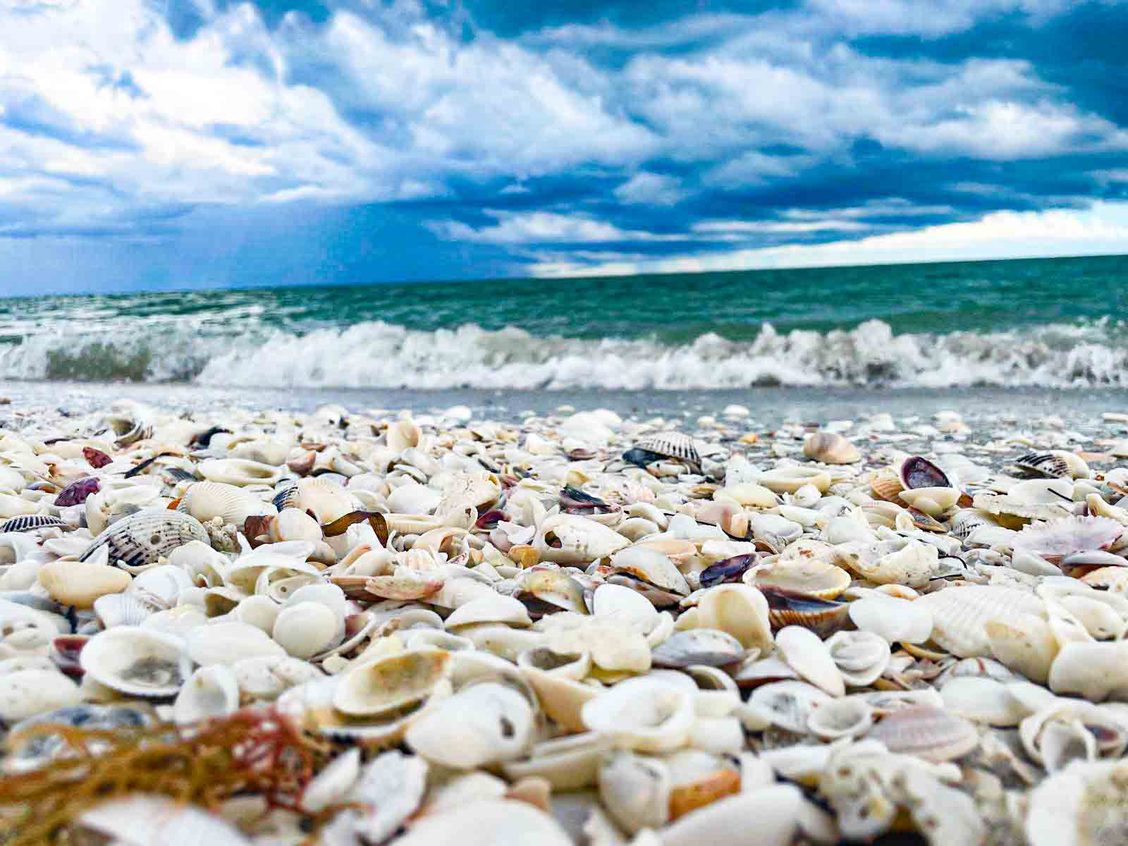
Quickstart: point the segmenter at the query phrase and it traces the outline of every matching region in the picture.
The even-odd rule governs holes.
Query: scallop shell
[[[885,716],[865,736],[881,741],[891,752],[909,754],[934,762],[949,761],[966,755],[978,745],[979,736],[973,724],[967,720],[940,709],[926,706],[919,706],[900,710]]]
[[[1044,600],[1029,591],[1008,587],[970,585],[946,588],[920,597],[913,603],[931,612],[933,619],[932,640],[949,652],[960,657],[985,657],[991,654],[986,624],[993,620],[1005,620],[1018,614],[1044,614]]]
[[[31,532],[46,528],[53,528],[66,527],[67,523],[59,517],[39,514],[26,514],[12,517],[0,523],[0,534]]]
[[[80,655],[81,666],[88,677],[105,686],[131,696],[160,698],[175,695],[191,673],[191,662],[180,639],[174,636],[141,628],[123,627],[103,631],[94,636],[85,644]]]
[[[685,463],[692,470],[700,470],[701,458],[692,438],[684,433],[676,432],[664,432],[647,437],[635,442],[632,450],[625,454],[624,458],[635,450],[639,450],[659,458],[668,458]],[[647,464],[656,459],[651,459],[642,463]],[[633,463],[632,459],[626,458]]]
[[[209,535],[201,523],[193,517],[184,513],[162,509],[141,510],[118,521],[110,526],[99,535],[79,558],[82,562],[87,560],[103,547],[108,550],[110,562],[129,568],[139,568],[156,563],[162,557],[166,557],[175,549],[192,541],[209,542]]]
[[[191,485],[182,497],[177,508],[204,523],[218,517],[224,524],[231,523],[241,528],[248,517],[274,513],[276,509],[270,504],[262,501],[242,487],[220,482],[202,481]]]

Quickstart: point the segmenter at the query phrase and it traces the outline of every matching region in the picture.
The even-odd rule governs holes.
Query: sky
[[[319,0],[243,3],[221,0],[0,0],[0,294],[528,276],[565,276],[1128,252],[1128,2],[1053,0],[796,0],[792,2],[557,0],[553,2]]]

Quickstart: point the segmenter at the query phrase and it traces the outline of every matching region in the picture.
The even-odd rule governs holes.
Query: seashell
[[[900,494],[905,488],[896,472],[888,471],[883,471],[874,474],[870,481],[870,488],[874,497],[880,500],[891,502],[900,502]]]
[[[869,631],[859,630],[847,632],[843,631],[834,633],[826,642],[827,648],[846,685],[853,687],[865,687],[871,685],[882,675],[889,663],[890,657],[889,642],[882,635]]]
[[[390,512],[417,515],[428,515],[435,511],[442,499],[442,493],[432,488],[412,481],[394,488],[387,498],[387,505]]]
[[[388,447],[398,454],[408,449],[420,446],[423,437],[421,428],[409,417],[404,417],[390,423],[385,432],[385,439]]]
[[[850,574],[841,568],[825,562],[814,559],[796,559],[798,560],[778,561],[755,571],[754,582],[759,589],[771,588],[812,597],[818,599],[831,600],[840,595],[851,583]]]
[[[867,733],[866,737],[881,741],[891,752],[909,754],[934,762],[949,761],[966,755],[978,745],[979,737],[974,725],[965,719],[940,709],[927,706],[917,706],[896,711],[885,716]]]
[[[90,495],[97,492],[100,488],[99,480],[94,477],[84,477],[70,483],[59,492],[54,501],[54,505],[59,508],[70,507],[83,504]]]
[[[1027,525],[1015,537],[1013,548],[1015,552],[1028,552],[1042,557],[1050,561],[1059,561],[1064,557],[1076,553],[1108,549],[1122,534],[1125,528],[1115,521],[1104,517],[1066,517],[1047,522]]]
[[[992,620],[1005,620],[1019,614],[1043,614],[1044,601],[1033,593],[1011,587],[970,585],[959,587],[950,587],[920,597],[913,603],[931,612],[933,617],[932,640],[949,652],[960,657],[984,657],[990,655],[990,645],[985,626]]]
[[[828,472],[814,468],[797,466],[778,468],[762,473],[757,480],[760,485],[777,494],[792,493],[807,485],[813,486],[821,493],[826,493],[831,484],[831,478]]]
[[[350,669],[343,676],[333,695],[333,707],[343,714],[354,717],[385,717],[417,706],[432,696],[449,674],[451,652],[433,648],[419,648],[396,653]]]
[[[126,844],[152,844],[163,843],[208,844],[215,846],[249,846],[250,842],[229,822],[196,806],[157,795],[134,793],[123,798],[106,801],[82,813],[77,822],[79,827],[102,837],[107,842]]]
[[[579,790],[596,784],[601,763],[611,748],[611,741],[595,733],[583,733],[555,738],[537,743],[531,747],[528,758],[503,762],[502,769],[510,781],[534,776],[546,779],[555,791]]]
[[[684,668],[692,665],[723,666],[734,663],[742,658],[744,650],[739,641],[731,635],[723,631],[705,628],[695,628],[676,632],[653,650],[652,655],[653,665],[659,667]]]
[[[334,647],[343,640],[345,633],[345,624],[343,609],[337,611],[325,604],[314,601],[301,601],[294,604],[288,604],[277,613],[270,636],[289,654],[300,659],[308,659]]]
[[[282,489],[273,499],[273,504],[281,511],[290,508],[296,508],[309,513],[323,526],[334,522],[354,511],[356,505],[352,496],[341,486],[330,482],[321,477],[305,477],[300,479],[293,485]]]
[[[663,830],[661,842],[667,846],[695,846],[702,843],[756,844],[760,846],[785,846],[793,842],[801,817],[802,794],[794,785],[780,784],[722,798],[694,812],[677,819]],[[748,820],[755,820],[755,826],[749,829]]]
[[[124,627],[105,630],[93,636],[84,646],[80,655],[81,666],[88,677],[104,686],[131,696],[161,698],[175,695],[189,676],[191,669],[191,660],[184,650],[183,642],[174,636],[142,628]]]
[[[956,506],[961,496],[960,491],[951,487],[921,487],[901,491],[899,497],[902,502],[932,518],[939,518]]]
[[[811,712],[807,722],[807,730],[824,741],[831,741],[846,737],[856,738],[866,733],[874,722],[874,710],[864,699],[851,696],[826,702]]]
[[[619,751],[608,756],[599,767],[598,776],[599,795],[603,806],[624,831],[632,835],[645,828],[658,828],[667,823],[672,789],[670,769],[663,760],[655,757],[638,755],[628,751]]]
[[[811,630],[822,636],[827,636],[845,625],[848,617],[848,604],[844,603],[814,598],[803,594],[798,594],[776,589],[765,588],[763,593],[769,604],[769,619],[772,627],[776,629],[791,625],[797,625]]]
[[[243,659],[260,656],[279,657],[285,654],[285,650],[257,627],[243,622],[225,620],[195,627],[188,632],[185,638],[187,653],[195,663],[205,667],[215,664],[231,664]]]
[[[292,687],[323,678],[323,673],[310,663],[285,655],[281,656],[261,656],[239,659],[230,665],[237,681],[242,697],[252,700],[273,700]]]
[[[997,527],[998,525],[993,516],[986,512],[972,508],[965,508],[957,511],[950,519],[951,533],[961,540],[967,541],[972,534],[980,529]]]
[[[426,792],[429,767],[423,758],[416,756],[408,756],[396,749],[379,755],[361,768],[348,797],[363,806],[364,814],[353,829],[368,843],[383,843],[393,836],[417,810]],[[304,801],[308,794],[308,789],[303,795]]]
[[[111,628],[115,626],[138,626],[153,615],[157,608],[138,595],[130,593],[116,593],[104,595],[95,600],[93,604],[94,612],[104,628]]]
[[[198,668],[187,680],[181,688],[173,705],[173,718],[177,724],[184,725],[233,713],[239,708],[240,694],[238,682],[233,670],[224,664],[217,664]]]
[[[804,442],[803,453],[809,459],[823,463],[836,465],[856,463],[861,460],[861,455],[858,449],[843,436],[832,432],[817,432],[808,436]]]
[[[200,462],[196,467],[197,472],[207,481],[242,487],[250,485],[274,485],[280,480],[282,472],[278,467],[246,459],[226,458],[224,459],[210,459]]]
[[[1025,834],[1030,846],[1077,846],[1119,842],[1128,826],[1128,761],[1077,763],[1051,775],[1039,784],[1030,794],[1025,825]]]
[[[583,706],[581,713],[583,723],[589,730],[605,734],[622,747],[647,752],[668,751],[682,746],[688,739],[694,719],[692,691],[655,678],[640,677],[625,680],[601,692]]]
[[[919,604],[919,600],[906,600],[874,592],[848,604],[849,617],[858,629],[878,635],[889,643],[903,643],[916,644],[923,643],[930,638],[933,628],[933,615],[928,606]]]
[[[937,547],[914,540],[895,539],[875,543],[855,542],[847,543],[836,547],[837,562],[847,567],[874,584],[902,584],[917,588],[925,586],[939,572]]]
[[[1014,467],[1024,476],[1051,478],[1089,478],[1090,468],[1082,458],[1074,453],[1062,450],[1051,450],[1044,452],[1032,452],[1021,455],[1014,462]]]
[[[496,846],[500,832],[508,842],[515,844],[535,843],[539,846],[571,846],[572,840],[556,821],[546,813],[525,802],[501,799],[482,799],[458,805],[439,813],[431,813],[418,818],[403,836],[396,839],[396,846],[431,846],[435,844],[458,843],[462,846]]]
[[[119,593],[129,586],[131,578],[127,572],[108,565],[61,560],[56,560],[43,565],[38,572],[38,581],[52,599],[60,604],[84,609],[91,608],[99,597]]]
[[[0,673],[0,720],[9,726],[17,722],[39,714],[77,705],[81,696],[78,686],[64,674],[54,669],[29,668]]]
[[[601,619],[624,625],[645,635],[655,628],[659,621],[659,613],[649,601],[638,592],[624,586],[613,584],[603,584],[595,589],[592,599],[592,614]]]
[[[723,584],[709,589],[700,597],[697,607],[697,624],[702,628],[720,630],[733,636],[746,649],[758,649],[766,652],[773,643],[769,618],[769,604],[762,592],[754,587],[743,584]]]
[[[1034,519],[1047,520],[1070,516],[1073,487],[1072,483],[1064,479],[1032,480],[1016,484],[1005,494],[990,492],[977,493],[973,498],[973,508],[992,514],[1005,528],[1020,528],[1023,522]]]
[[[1006,684],[992,678],[974,677],[955,677],[946,681],[940,691],[946,711],[977,723],[1005,727],[1017,726],[1021,720],[1030,713],[1026,706],[1012,694]]]
[[[203,523],[219,518],[224,524],[232,524],[242,527],[248,517],[265,515],[275,513],[276,509],[270,504],[262,501],[242,487],[220,482],[202,481],[191,485],[182,497],[177,509],[190,515]]]
[[[803,734],[807,732],[808,721],[813,711],[832,701],[832,697],[816,686],[803,681],[785,680],[771,682],[758,687],[752,693],[746,706],[764,717],[767,723],[796,734]]]
[[[587,613],[584,591],[579,582],[572,578],[564,571],[558,569],[536,568],[527,570],[519,575],[516,580],[518,588],[514,596],[526,606],[532,617],[538,618],[547,613],[563,610]]]
[[[532,543],[541,560],[564,564],[589,563],[599,558],[609,556],[629,545],[629,541],[611,529],[589,518],[570,514],[556,514],[544,520],[538,528]]]
[[[984,625],[984,632],[987,638],[989,651],[994,658],[1009,668],[1040,684],[1046,683],[1051,665],[1059,649],[1059,645],[1048,622],[1041,615],[1017,612],[1001,618],[987,621]]]
[[[671,559],[663,552],[641,545],[635,545],[616,552],[612,555],[608,568],[616,576],[627,577],[629,587],[636,587],[645,594],[651,586],[659,591],[679,597],[687,595],[690,590],[685,578]]]
[[[708,588],[724,583],[742,581],[742,577],[757,561],[758,555],[754,553],[746,553],[721,560],[699,572],[699,583],[702,588]]]
[[[192,541],[209,542],[209,535],[200,522],[188,514],[161,509],[139,511],[116,522],[102,532],[79,558],[80,562],[88,560],[101,548],[107,548],[110,562],[126,568],[139,568],[154,564],[162,557],[166,557],[175,549]]]
[[[32,532],[40,529],[66,527],[67,523],[59,517],[39,514],[24,514],[15,516],[0,522],[0,534]],[[29,502],[28,507],[34,507]]]
[[[953,483],[945,473],[933,463],[921,456],[915,455],[907,457],[901,464],[899,470],[899,478],[903,486],[907,490],[923,488],[945,488],[954,487]]]
[[[1076,700],[1051,698],[1040,710],[1025,716],[1019,727],[1020,740],[1027,754],[1051,773],[1062,769],[1072,760],[1094,760],[1099,757],[1121,757],[1128,745],[1128,730],[1122,720],[1107,710],[1108,706],[1098,706]]]
[[[664,432],[644,438],[636,442],[632,448],[623,454],[624,461],[643,467],[664,458],[684,463],[691,471],[700,472],[701,458],[692,438],[680,432]]]
[[[460,627],[485,623],[502,623],[515,626],[529,626],[532,622],[526,608],[520,601],[512,597],[491,592],[462,604],[446,618],[445,625],[448,630],[454,630]]]
[[[1124,701],[1128,699],[1128,641],[1110,642],[1068,642],[1063,644],[1053,661],[1048,676],[1048,687],[1057,694],[1077,694],[1092,702],[1098,702],[1108,698]]]
[[[807,629],[799,626],[787,626],[777,632],[775,642],[776,647],[788,665],[803,679],[810,682],[831,695],[836,697],[845,695],[845,682],[834,661],[826,644],[819,636]]]
[[[517,758],[524,754],[531,741],[534,715],[529,700],[507,685],[484,681],[465,688],[424,711],[407,729],[404,740],[410,748],[431,762],[455,769],[471,769]]]

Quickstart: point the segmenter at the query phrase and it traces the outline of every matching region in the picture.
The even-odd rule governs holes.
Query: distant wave
[[[1106,320],[1083,325],[1053,324],[995,333],[895,334],[886,323],[872,319],[848,330],[778,332],[766,323],[752,341],[731,341],[710,333],[678,346],[650,339],[535,337],[515,326],[491,332],[469,324],[450,330],[420,331],[377,321],[297,333],[258,327],[243,334],[203,333],[190,322],[137,320],[84,332],[41,326],[19,334],[9,331],[0,340],[0,379],[165,382],[190,382],[220,386],[450,389],[463,387],[493,389],[726,389],[760,386],[827,386],[946,387],[959,386],[1128,387],[1128,343],[1123,326]]]

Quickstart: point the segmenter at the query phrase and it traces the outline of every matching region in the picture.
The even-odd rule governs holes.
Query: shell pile
[[[193,826],[220,843],[304,843],[315,817],[323,843],[774,844],[867,841],[908,825],[930,843],[1123,843],[1128,825],[1128,468],[1118,451],[1128,417],[1109,414],[1095,438],[1068,431],[1054,420],[1028,421],[1021,433],[972,428],[953,412],[897,424],[887,415],[757,433],[737,411],[681,432],[671,420],[626,420],[607,410],[529,417],[518,423],[472,421],[466,408],[417,417],[323,407],[312,413],[172,414],[121,402],[107,415],[73,419],[49,412],[21,415],[0,434],[0,719],[5,735],[3,773],[50,767],[62,744],[20,744],[21,726],[53,720],[106,729],[163,719],[185,726],[247,708],[272,708],[335,751],[305,789],[300,808],[272,808],[243,796],[213,815],[142,795],[101,805],[80,821],[94,833],[123,838],[122,825]]]

